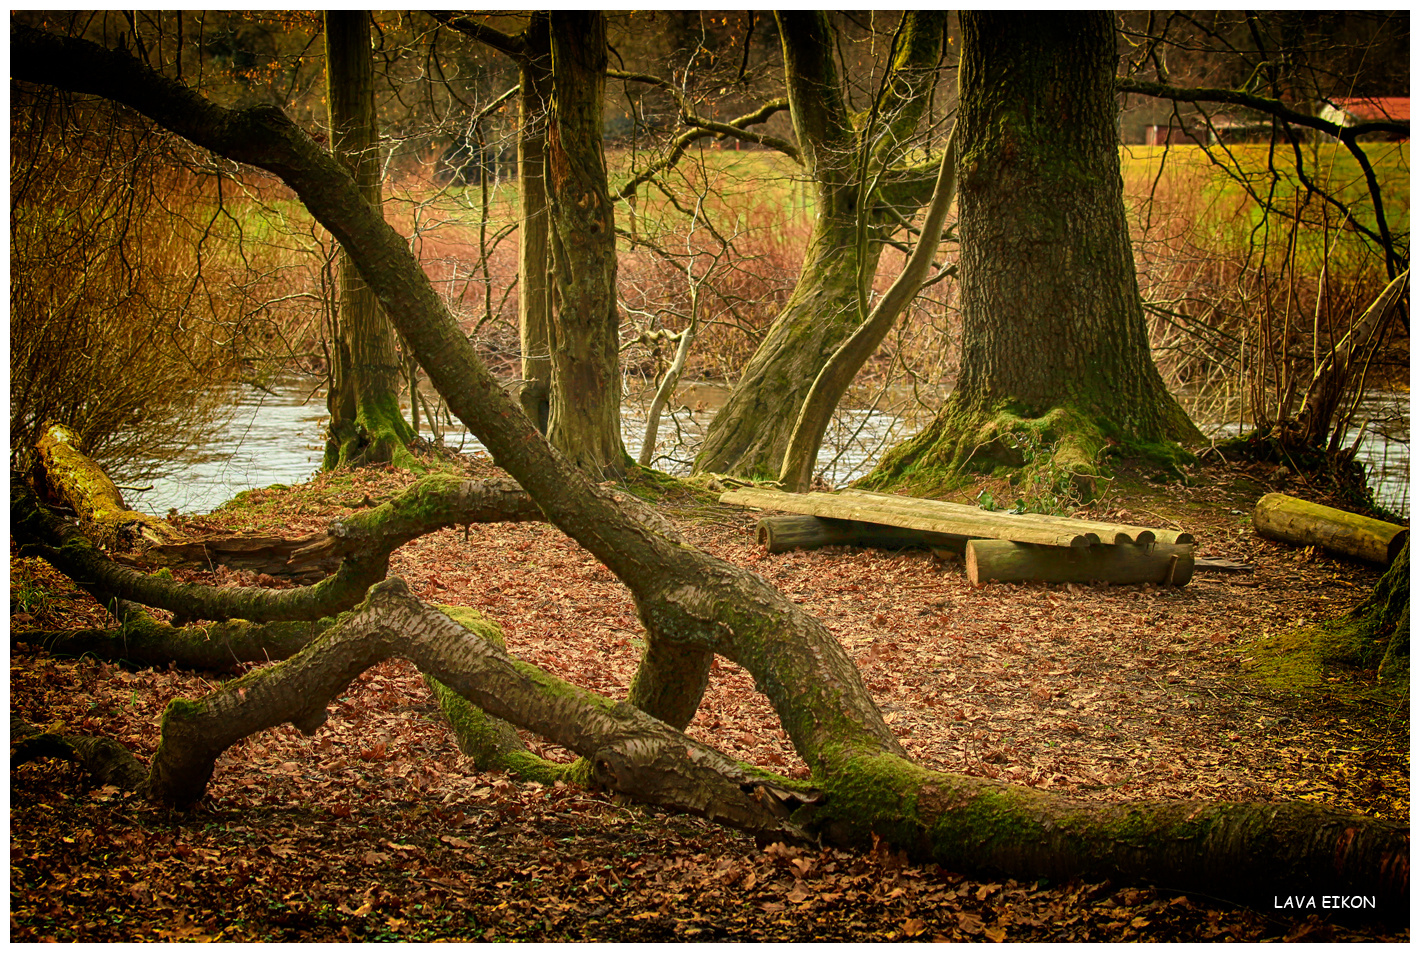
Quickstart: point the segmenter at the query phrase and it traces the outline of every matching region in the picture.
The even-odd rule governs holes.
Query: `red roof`
[[[1408,121],[1410,117],[1410,97],[1366,97],[1364,98],[1337,98],[1333,100],[1336,107],[1350,114],[1360,121],[1392,120],[1399,121]]]

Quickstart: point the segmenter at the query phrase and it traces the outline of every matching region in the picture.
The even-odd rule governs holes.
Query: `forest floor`
[[[1242,909],[1213,898],[1123,884],[979,879],[877,850],[863,854],[769,846],[694,818],[673,816],[573,786],[546,787],[479,773],[459,751],[416,670],[388,661],[356,679],[325,726],[309,739],[289,725],[248,739],[222,755],[204,801],[186,816],[157,810],[112,788],[93,787],[71,764],[34,761],[11,771],[11,940],[799,940],[1409,940],[1408,928],[1332,920],[1325,909]],[[824,620],[848,650],[908,753],[928,767],[1026,784],[1092,799],[1185,798],[1312,801],[1409,823],[1409,701],[1386,700],[1365,672],[1306,669],[1264,682],[1248,673],[1266,640],[1342,614],[1368,595],[1380,572],[1256,537],[1248,514],[1273,477],[1269,466],[1217,462],[1197,470],[1192,484],[1109,491],[1089,516],[1192,531],[1200,554],[1254,564],[1251,574],[1198,573],[1185,588],[968,584],[960,567],[925,552],[833,548],[768,556],[754,539],[755,514],[691,489],[666,493],[657,506],[701,548],[756,571]],[[439,531],[397,550],[390,566],[426,602],[475,607],[502,626],[510,653],[612,698],[624,695],[640,653],[642,631],[627,589],[554,527],[525,523]],[[205,694],[216,675],[139,669],[12,646],[11,715],[120,740],[146,760],[157,747],[159,714],[170,699]],[[193,534],[259,529],[294,536],[394,494],[414,478],[403,471],[372,469],[322,476],[302,487],[252,491],[213,515],[179,520]],[[746,762],[801,777],[807,771],[746,672],[719,659],[691,734]],[[20,629],[103,625],[103,611],[44,562],[17,557],[11,544],[11,626]],[[272,582],[221,572],[182,574],[221,585]],[[533,751],[566,761],[571,756],[527,738]],[[473,461],[470,476],[495,475],[490,463]]]

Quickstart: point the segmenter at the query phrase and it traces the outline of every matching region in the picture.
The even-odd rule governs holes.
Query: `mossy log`
[[[781,785],[627,704],[613,702],[559,680],[533,666],[510,657],[494,643],[414,598],[400,579],[390,579],[374,587],[365,604],[290,660],[249,674],[196,701],[174,700],[164,710],[162,739],[151,766],[144,792],[156,803],[186,809],[202,797],[221,752],[251,734],[286,722],[311,735],[327,720],[327,707],[360,672],[390,657],[406,657],[426,674],[493,716],[520,724],[587,758],[595,784],[648,802],[685,811],[772,838],[805,843],[809,838],[786,818],[802,801],[790,781]]]
[[[966,543],[965,562],[967,578],[974,587],[990,581],[1007,582],[1086,583],[1184,585],[1191,580],[1194,570],[1193,545],[1119,545],[1084,547],[1038,546],[1007,541],[977,539]]]
[[[826,546],[839,545],[891,549],[927,547],[962,553],[968,537],[952,534],[929,532],[860,521],[803,515],[761,517],[757,524],[757,539],[770,553],[814,549]]]
[[[11,630],[11,641],[41,647],[54,656],[87,656],[160,668],[175,663],[185,668],[228,672],[243,664],[275,661],[291,657],[332,624],[333,620],[273,622],[258,624],[236,619],[204,625],[176,626],[161,622],[142,612],[128,612],[118,626],[110,629],[48,630]]]
[[[50,423],[45,427],[36,447],[45,487],[54,500],[71,508],[102,545],[111,549],[124,550],[171,542],[182,535],[162,519],[131,510],[124,501],[121,492],[99,465],[80,450],[78,434],[64,424]]]
[[[143,553],[143,561],[150,566],[208,568],[219,565],[231,570],[255,572],[301,580],[317,580],[336,571],[343,555],[332,543],[329,533],[321,532],[294,538],[260,535],[235,535],[185,540],[153,546]]]
[[[122,744],[107,737],[66,734],[61,731],[36,727],[11,714],[11,769],[32,760],[43,758],[56,758],[77,763],[87,771],[94,782],[100,785],[114,785],[123,791],[138,790],[147,779],[147,768]]]
[[[1408,538],[1408,529],[1404,527],[1278,493],[1268,493],[1257,502],[1253,516],[1254,528],[1265,538],[1306,546],[1316,546],[1331,554],[1355,559],[1382,566],[1389,566],[1404,547]]]
[[[463,481],[449,476],[431,476],[417,482],[391,501],[333,524],[323,539],[308,544],[301,553],[319,553],[321,558],[340,557],[336,573],[313,585],[289,590],[251,587],[216,587],[182,582],[122,566],[106,558],[86,536],[42,507],[23,481],[11,478],[11,531],[22,546],[80,583],[103,604],[115,598],[173,611],[186,618],[212,620],[244,619],[254,622],[311,621],[335,615],[359,603],[370,586],[385,576],[390,552],[420,535],[448,526],[497,521],[528,521],[546,518],[529,496],[510,480]]]

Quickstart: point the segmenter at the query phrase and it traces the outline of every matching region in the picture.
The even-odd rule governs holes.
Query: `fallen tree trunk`
[[[1257,532],[1265,538],[1306,546],[1316,546],[1331,554],[1360,560],[1382,566],[1389,566],[1404,547],[1408,537],[1407,528],[1277,493],[1263,495],[1256,505],[1252,519]]]
[[[860,521],[807,515],[764,516],[757,522],[756,538],[771,554],[800,549],[806,550],[835,545],[893,549],[920,547],[937,548],[961,554],[969,537],[950,534],[929,532]]]
[[[150,566],[207,569],[220,565],[230,570],[262,573],[310,583],[336,572],[343,556],[328,533],[320,532],[292,539],[265,535],[235,535],[189,539],[150,547],[143,554],[143,561]]]
[[[116,485],[99,466],[79,449],[79,435],[63,424],[52,423],[46,426],[36,445],[44,484],[51,496],[74,511],[95,537],[107,548],[118,551],[171,542],[181,535],[164,520],[129,509]]]
[[[793,782],[779,782],[744,767],[625,703],[615,703],[555,679],[535,667],[511,658],[497,646],[411,596],[403,582],[393,578],[373,588],[366,603],[287,662],[252,672],[198,701],[174,700],[164,710],[162,739],[151,766],[144,793],[157,803],[185,809],[201,798],[220,754],[243,737],[288,721],[306,734],[313,734],[327,719],[326,707],[360,673],[388,657],[403,657],[483,710],[531,729],[589,759],[594,780],[603,787],[777,839],[805,842],[808,837],[785,819],[798,801]]]
[[[1091,802],[980,778],[930,771],[891,754],[843,759],[809,783],[792,781],[741,765],[634,708],[576,688],[508,655],[492,640],[413,598],[399,579],[374,586],[368,600],[287,662],[253,672],[196,701],[174,700],[164,712],[162,740],[142,788],[153,802],[183,809],[200,800],[222,751],[248,735],[288,721],[310,735],[327,720],[326,706],[363,670],[389,657],[402,656],[482,711],[539,733],[585,757],[592,782],[647,803],[696,814],[767,838],[865,848],[879,838],[954,870],[993,873],[1024,879],[1110,876],[1259,903],[1267,897],[1319,892],[1373,897],[1378,915],[1401,921],[1408,916],[1408,829],[1402,825],[1347,814],[1306,803],[1243,804],[1195,801]]]
[[[187,668],[224,672],[234,670],[238,665],[282,660],[298,652],[331,624],[331,620],[274,622],[257,624],[235,619],[208,625],[175,626],[156,620],[146,614],[127,613],[120,626],[108,629],[10,631],[13,642],[41,647],[54,656],[91,656],[111,661],[125,661],[136,665],[157,667],[175,663]]]
[[[1087,547],[1036,546],[1001,540],[976,539],[967,543],[965,549],[966,576],[974,587],[990,581],[1006,582],[1089,583],[1101,582],[1120,585],[1148,583],[1181,587],[1191,580],[1194,570],[1193,546],[1189,545],[1107,545]]]
[[[336,574],[315,585],[298,589],[270,590],[251,587],[220,588],[180,582],[158,575],[150,575],[108,560],[78,528],[60,520],[43,508],[26,485],[11,475],[11,530],[24,553],[41,556],[92,594],[103,605],[116,598],[172,611],[186,618],[221,621],[236,618],[257,622],[302,620],[313,621],[337,613],[358,603],[369,586],[385,576],[388,553],[346,558]]]
[[[174,612],[185,618],[213,620],[244,619],[254,622],[313,621],[339,613],[361,602],[369,586],[385,577],[390,553],[404,543],[442,527],[497,521],[532,521],[545,519],[535,503],[511,480],[462,481],[448,476],[426,477],[386,504],[334,523],[323,540],[305,548],[341,558],[335,574],[309,587],[279,590],[244,587],[221,588],[180,582],[119,565],[104,557],[81,532],[43,509],[23,481],[12,476],[11,511],[12,531],[19,542],[83,585],[103,603],[115,597]]]
[[[12,714],[11,719],[11,769],[32,760],[43,758],[56,758],[76,763],[85,769],[98,785],[114,785],[124,791],[137,791],[147,779],[147,769],[128,749],[118,742],[104,737],[66,734],[33,726]]]

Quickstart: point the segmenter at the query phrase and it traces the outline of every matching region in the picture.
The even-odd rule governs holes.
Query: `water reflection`
[[[233,415],[209,446],[173,461],[165,474],[153,480],[152,491],[128,494],[130,506],[161,515],[173,507],[184,513],[208,513],[242,490],[282,483],[300,483],[310,478],[321,466],[326,415],[323,396],[308,379],[286,379],[267,392],[251,387],[241,388]],[[1347,441],[1355,440],[1363,422],[1366,426],[1358,454],[1380,503],[1408,519],[1409,495],[1409,398],[1405,393],[1368,392]],[[884,451],[921,429],[927,420],[876,409],[844,409],[838,413],[825,438],[818,465],[829,483],[842,486],[865,474]],[[687,474],[710,420],[723,402],[725,389],[711,385],[687,385],[661,419],[654,466],[675,474]],[[624,406],[623,435],[632,458],[639,454],[649,400],[628,398]],[[455,422],[455,430],[445,435],[446,444],[468,453],[484,452],[482,445]],[[1237,421],[1200,424],[1208,436],[1221,437],[1238,432]]]

